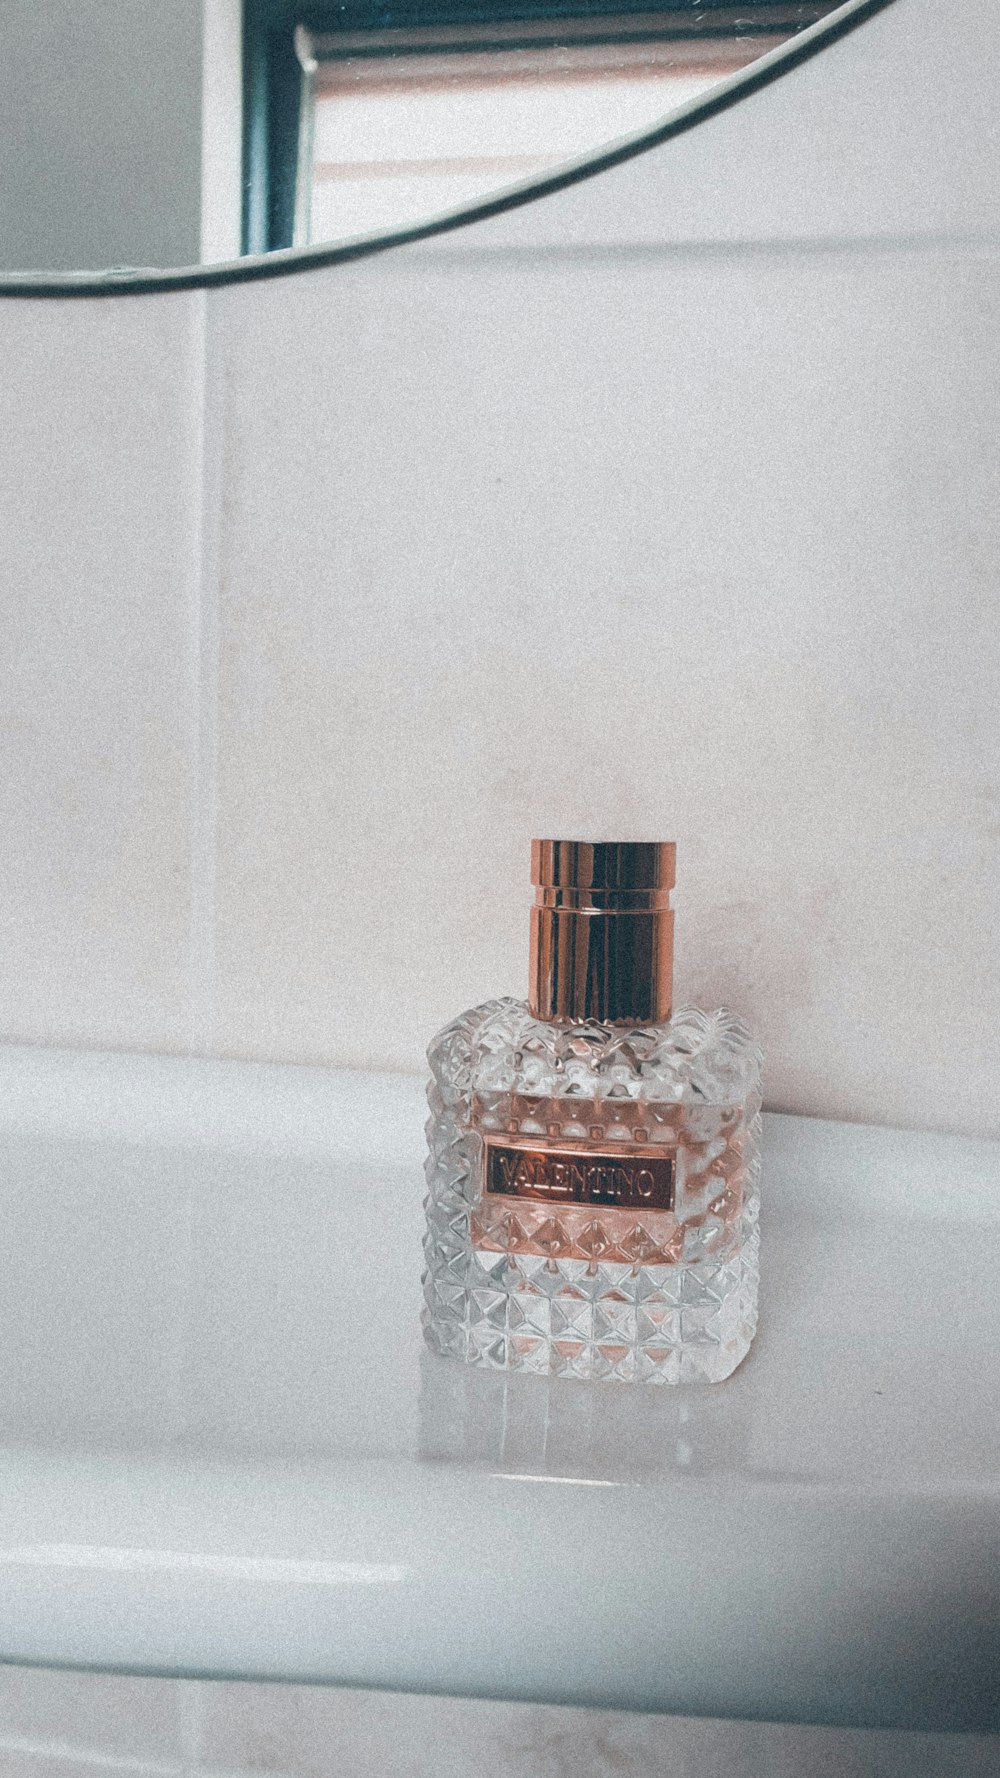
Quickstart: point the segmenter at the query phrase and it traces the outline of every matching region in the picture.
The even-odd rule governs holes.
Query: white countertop
[[[1000,1144],[772,1116],[766,1120],[760,1332],[747,1362],[727,1384],[693,1391],[480,1374],[425,1353],[419,1329],[423,1084],[407,1077],[176,1059],[0,1049],[0,1659],[189,1674],[283,1678],[593,1705],[848,1724],[1000,1730],[1000,1494],[997,1344],[1000,1334]]]

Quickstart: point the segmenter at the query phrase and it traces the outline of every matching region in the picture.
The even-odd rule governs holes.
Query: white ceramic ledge
[[[0,1050],[0,1425],[0,1658],[174,1673],[282,1678],[665,1711],[899,1727],[1000,1729],[1000,1486],[997,1469],[1000,1218],[1000,1145],[772,1116],[766,1123],[761,1330],[748,1362],[726,1385],[695,1392],[481,1375],[424,1353],[419,1332],[422,1086],[413,1079],[199,1061]]]

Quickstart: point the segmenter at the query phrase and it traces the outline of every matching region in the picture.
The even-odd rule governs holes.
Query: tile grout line
[[[213,1055],[216,1041],[216,888],[218,717],[218,499],[220,492],[216,421],[210,345],[209,292],[200,290],[193,301],[192,377],[196,388],[196,421],[193,454],[193,533],[189,643],[193,711],[190,828],[190,896],[186,1049],[194,1055]],[[172,1411],[176,1433],[186,1425],[186,1384],[189,1359],[191,1299],[194,1275],[194,1198],[188,1187],[181,1203],[182,1284],[176,1299],[172,1370]]]
[[[191,824],[191,878],[188,1049],[195,1054],[213,1054],[216,1046],[216,871],[218,736],[218,597],[220,477],[217,404],[214,399],[210,317],[211,292],[200,291],[196,299],[194,370],[198,385],[198,420],[194,457],[195,505],[191,643],[194,699],[193,769]]]
[[[546,263],[657,262],[741,260],[807,261],[834,258],[891,259],[947,255],[992,259],[1000,256],[1000,233],[952,233],[941,231],[921,234],[745,236],[638,240],[631,239],[480,243],[473,241],[453,242],[451,235],[407,245],[398,255],[384,254],[381,264],[392,271],[405,271],[408,263],[419,262],[423,269],[436,263],[451,266],[463,263],[480,266],[503,260]]]
[[[178,1682],[177,1706],[182,1755],[185,1772],[193,1774],[199,1771],[203,1739],[205,1682],[187,1679]]]

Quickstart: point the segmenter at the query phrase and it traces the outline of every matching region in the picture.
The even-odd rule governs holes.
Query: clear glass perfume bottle
[[[435,1037],[427,1054],[431,1064],[424,1330],[433,1350],[494,1368],[576,1377],[675,1383],[721,1381],[747,1354],[757,1321],[760,1055],[748,1032],[729,1012],[671,1011],[674,845],[535,841],[529,1002],[495,999],[462,1015]]]

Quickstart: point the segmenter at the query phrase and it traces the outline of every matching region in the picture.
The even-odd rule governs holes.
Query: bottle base
[[[424,1335],[432,1351],[490,1369],[578,1379],[677,1385],[721,1382],[731,1375],[748,1354],[757,1321],[758,1233],[755,1225],[737,1256],[725,1262],[626,1267],[470,1250],[464,1279],[449,1268],[425,1278]]]

